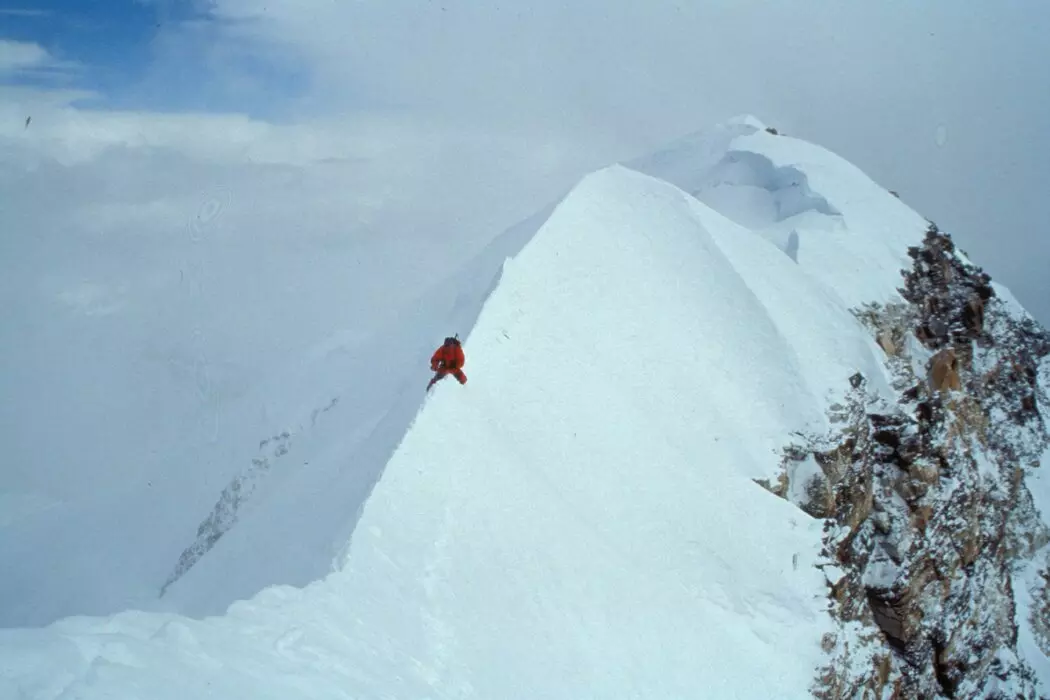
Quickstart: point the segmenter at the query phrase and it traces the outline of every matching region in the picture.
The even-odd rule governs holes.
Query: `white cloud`
[[[410,114],[366,113],[340,117],[320,117],[278,125],[240,115],[199,113],[178,114],[78,109],[70,103],[83,93],[0,87],[0,210],[23,231],[48,231],[59,237],[151,240],[162,246],[167,238],[185,236],[197,212],[211,200],[225,200],[223,222],[262,237],[279,239],[289,231],[308,238],[331,236],[381,236],[413,248],[424,247],[435,262],[460,259],[509,225],[527,216],[569,186],[580,170],[604,166],[609,144],[567,140],[536,143],[525,134],[506,131],[478,132],[469,126],[414,117]]]
[[[36,43],[24,42],[0,39],[0,72],[12,72],[23,69],[39,67],[50,61],[49,53]]]
[[[0,39],[0,79],[14,75],[31,75],[37,77],[57,76],[67,74],[78,67],[75,63],[58,59],[37,43]]]
[[[53,12],[49,10],[31,9],[8,8],[6,9],[0,9],[0,16],[8,16],[28,18],[40,18],[53,16]]]
[[[1050,179],[1050,134],[1037,125],[1050,122],[1050,96],[1044,70],[1050,63],[1050,9],[1020,3],[960,5],[948,2],[916,4],[901,0],[865,5],[801,4],[784,0],[700,3],[660,0],[644,3],[611,3],[599,0],[547,0],[518,6],[491,0],[394,0],[333,3],[322,0],[216,0],[215,11],[240,38],[247,35],[278,50],[309,57],[314,88],[300,103],[309,112],[345,113],[393,105],[419,118],[458,123],[481,133],[525,133],[535,149],[578,140],[605,142],[607,161],[642,152],[689,131],[743,112],[754,113],[785,131],[824,144],[848,158],[942,226],[1043,319],[1050,322],[1050,283],[1039,261],[1050,257],[1050,243],[1038,235],[1045,217],[1037,198],[1016,196]]]
[[[221,98],[233,94],[282,114],[281,126],[237,116],[82,112],[68,109],[53,124],[36,115],[23,141],[66,159],[88,158],[111,146],[172,148],[202,159],[302,163],[328,158],[368,161],[376,191],[406,190],[399,178],[421,183],[413,206],[424,212],[449,206],[445,191],[456,182],[466,203],[471,186],[493,191],[500,178],[521,189],[514,212],[522,212],[593,167],[636,155],[704,125],[744,112],[840,152],[955,235],[962,245],[1045,319],[1050,318],[1050,284],[1035,261],[1050,249],[1034,234],[1043,219],[1038,203],[1014,196],[1018,183],[1050,180],[1050,163],[1038,155],[1050,149],[1050,137],[1037,126],[1050,120],[1050,92],[1040,83],[1050,52],[1044,41],[1050,12],[1012,5],[979,5],[964,12],[951,2],[916,4],[900,0],[865,6],[820,6],[781,1],[690,3],[662,0],[641,4],[553,0],[514,6],[487,0],[395,0],[334,3],[324,0],[216,0],[211,8],[217,23],[166,24],[155,42],[157,63],[148,81],[154,92],[168,92],[181,74],[182,88]],[[304,75],[272,81],[240,68],[245,62],[271,72],[293,63]],[[198,56],[203,74],[187,81],[184,69],[187,55]],[[14,132],[22,123],[13,117],[3,122]]]

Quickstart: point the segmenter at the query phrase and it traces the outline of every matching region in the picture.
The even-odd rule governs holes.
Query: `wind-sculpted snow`
[[[617,166],[588,177],[540,223],[528,224],[501,245],[528,243],[508,262],[466,341],[468,385],[439,384],[397,447],[367,502],[338,571],[300,591],[271,588],[219,617],[198,621],[126,614],[107,621],[64,622],[35,635],[17,668],[31,668],[46,653],[50,678],[64,678],[63,691],[88,697],[134,686],[147,695],[196,695],[208,682],[237,687],[245,697],[287,697],[290,682],[320,698],[346,692],[352,697],[533,697],[628,696],[805,697],[820,656],[822,635],[831,629],[823,595],[824,577],[813,565],[820,547],[820,523],[761,489],[752,479],[768,473],[783,438],[789,431],[824,427],[825,396],[859,367],[878,378],[877,346],[835,297],[776,247],[667,183]],[[232,527],[217,544],[223,558],[202,557],[185,578],[215,582],[214,568],[252,542],[281,541],[258,517],[250,529]],[[325,419],[296,459],[323,473],[342,463],[344,451]],[[40,677],[20,670],[9,682],[27,689]],[[405,408],[418,398],[426,375],[406,389]],[[268,488],[267,503],[294,483],[287,477]],[[61,651],[67,636],[86,652]],[[477,291],[487,292],[492,278],[478,275]],[[456,302],[451,313],[469,313],[469,304]],[[285,518],[272,526],[292,530],[295,523]],[[26,642],[10,632],[6,648]]]
[[[415,304],[399,307],[382,327],[338,330],[309,350],[301,368],[273,380],[299,387],[279,413],[290,437],[259,448],[284,452],[251,479],[252,497],[234,509],[206,504],[203,531],[179,541],[189,555],[164,600],[199,613],[227,612],[203,619],[129,611],[106,618],[67,618],[42,629],[0,631],[0,696],[26,697],[427,698],[809,698],[831,686],[821,674],[839,658],[842,687],[879,676],[874,649],[885,646],[878,629],[846,627],[830,597],[850,566],[827,556],[826,544],[849,530],[775,495],[782,486],[800,503],[824,465],[813,458],[790,472],[800,484],[768,484],[793,436],[840,435],[842,413],[867,418],[861,400],[835,407],[839,398],[871,394],[884,405],[897,399],[904,358],[886,358],[886,339],[864,325],[861,303],[901,300],[902,270],[912,267],[907,247],[921,243],[927,223],[849,164],[814,146],[770,132],[747,118],[689,138],[651,157],[591,174],[556,204],[511,230]],[[427,354],[450,329],[465,339],[467,385],[446,381],[425,395]],[[1015,580],[1020,615],[1044,605],[1036,569]],[[368,411],[348,379],[332,390],[332,376],[358,376],[370,391],[389,390],[382,411]],[[1036,656],[1042,627],[1019,624],[1024,659]],[[879,414],[862,436],[873,455],[890,429]],[[875,558],[865,582],[886,586],[896,570]],[[930,354],[916,353],[907,366],[918,376]],[[340,402],[321,417],[316,411],[335,395]],[[991,464],[977,464],[974,479],[990,474]]]
[[[811,143],[767,131],[759,121],[749,117],[686,137],[653,155],[631,161],[628,166],[674,184],[725,215],[769,239],[804,267],[810,276],[826,285],[848,308],[866,303],[893,301],[902,270],[910,264],[905,250],[920,240],[926,221],[851,163]]]
[[[726,153],[722,160],[712,169],[709,182],[695,194],[705,194],[705,200],[718,200],[714,192],[721,188],[758,190],[766,199],[756,207],[752,201],[737,211],[735,216],[744,219],[741,223],[748,225],[755,222],[770,223],[781,222],[809,211],[828,217],[842,216],[822,195],[813,192],[809,186],[806,174],[797,168],[788,166],[778,167],[769,157],[759,153],[733,150]]]

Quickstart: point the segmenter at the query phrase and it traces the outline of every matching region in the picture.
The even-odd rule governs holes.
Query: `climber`
[[[436,383],[451,373],[461,384],[466,384],[467,378],[461,369],[465,363],[465,357],[458,336],[455,337],[446,337],[442,346],[435,351],[431,359],[431,370],[436,373],[427,386],[428,391]]]

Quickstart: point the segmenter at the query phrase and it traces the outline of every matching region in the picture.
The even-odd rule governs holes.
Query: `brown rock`
[[[896,355],[898,350],[893,340],[891,330],[885,329],[878,333],[877,337],[877,341],[880,346],[888,356],[892,356]]]
[[[930,361],[928,379],[931,390],[935,392],[952,390],[956,391],[961,389],[961,381],[959,375],[959,363],[955,351],[949,347],[937,353]]]
[[[983,331],[985,304],[983,299],[979,295],[975,294],[967,304],[963,311],[963,319],[968,329],[974,333],[979,334]]]

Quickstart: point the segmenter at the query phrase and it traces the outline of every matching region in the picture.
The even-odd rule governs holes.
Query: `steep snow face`
[[[825,610],[824,576],[813,565],[820,546],[820,524],[751,481],[767,474],[788,431],[824,427],[825,394],[859,368],[876,378],[881,371],[874,343],[823,285],[771,244],[668,184],[616,166],[589,177],[564,200],[506,269],[466,343],[468,385],[439,384],[395,453],[365,508],[340,571],[300,592],[267,592],[219,617],[202,621],[124,614],[111,620],[64,622],[35,633],[5,633],[5,655],[21,649],[6,682],[15,688],[96,696],[134,686],[140,694],[191,696],[216,680],[250,697],[278,697],[296,686],[315,696],[396,694],[475,697],[692,696],[700,690],[723,697],[805,697],[820,657],[821,636],[832,627]],[[311,454],[311,469],[328,470],[343,457],[336,438]],[[255,662],[275,655],[273,668]]]
[[[427,365],[433,337],[441,338],[447,328],[471,328],[498,278],[499,264],[509,255],[516,254],[544,220],[546,210],[503,233],[458,271],[412,304],[396,311],[373,337],[349,342],[338,333],[313,347],[296,370],[283,373],[268,398],[282,406],[282,424],[292,429],[263,440],[248,466],[231,480],[192,539],[187,538],[177,564],[172,556],[159,607],[195,615],[221,613],[231,601],[249,597],[271,584],[304,585],[327,574],[347,543],[370,489],[418,410],[425,379],[413,370]]]
[[[42,625],[69,615],[103,615],[130,608],[176,611],[193,615],[215,614],[273,584],[304,585],[331,572],[333,556],[344,547],[369,490],[418,408],[421,377],[434,337],[471,327],[506,255],[516,253],[541,221],[528,222],[497,239],[463,270],[442,270],[428,247],[405,256],[403,238],[374,236],[312,197],[310,182],[280,187],[287,206],[267,206],[238,191],[206,205],[180,233],[180,217],[154,238],[115,225],[75,241],[59,223],[0,241],[0,293],[10,311],[1,325],[0,434],[6,448],[0,490],[0,626]]]
[[[383,626],[417,642],[412,651],[441,689],[471,688],[478,696],[555,697],[647,695],[678,698],[704,690],[720,697],[803,697],[811,678],[827,620],[823,611],[823,578],[811,565],[818,523],[773,502],[749,477],[762,475],[781,436],[820,417],[822,410],[794,339],[822,336],[837,321],[845,363],[876,367],[862,333],[846,313],[774,320],[750,279],[764,274],[802,305],[827,305],[800,270],[763,240],[753,239],[753,258],[733,260],[733,244],[749,234],[667,184],[616,167],[587,178],[511,264],[469,338],[468,387],[441,386],[386,469],[354,537],[346,574],[360,597],[372,597],[369,581],[400,580],[402,571],[427,572],[402,590],[412,603],[390,606]]]

